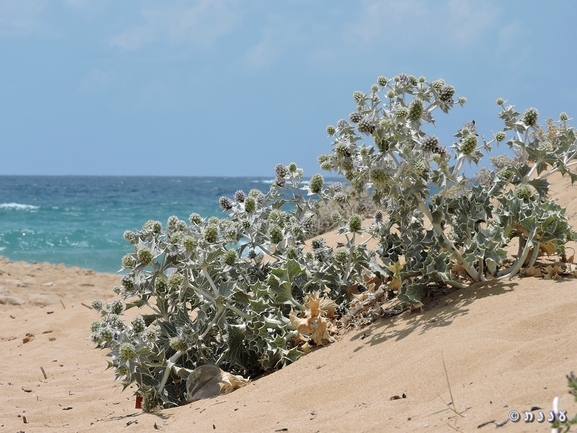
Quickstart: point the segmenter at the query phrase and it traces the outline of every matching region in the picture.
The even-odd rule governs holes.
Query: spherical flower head
[[[330,249],[326,248],[321,248],[313,250],[313,255],[316,260],[320,262],[325,262],[327,261],[329,257]]]
[[[439,139],[435,136],[432,136],[428,135],[423,138],[421,143],[424,150],[431,151],[431,152],[437,147],[439,143]]]
[[[138,249],[137,254],[138,260],[139,260],[141,264],[149,264],[153,259],[153,255],[149,248],[145,247],[142,247]]]
[[[95,332],[99,330],[104,325],[102,322],[98,321],[92,321],[90,327],[91,332]]]
[[[351,122],[356,123],[360,122],[362,120],[363,116],[360,112],[356,111],[349,114],[349,118]]]
[[[420,76],[418,79],[418,82],[421,83],[425,83],[426,79],[424,76]]]
[[[278,226],[274,225],[269,230],[270,239],[272,243],[276,244],[282,241],[283,239],[283,235],[282,231]]]
[[[497,131],[499,132],[495,133],[495,138],[497,142],[501,142],[505,140],[506,138],[506,133],[503,131]]]
[[[312,252],[311,251],[307,251],[305,255],[306,260],[308,261],[312,261],[314,258],[314,256]]]
[[[569,118],[567,114],[568,113],[562,112],[561,112],[559,116],[559,120],[564,122],[569,120]]]
[[[119,315],[124,311],[124,305],[122,301],[118,299],[117,299],[112,302],[113,303],[108,304],[107,309],[109,313]]]
[[[320,163],[320,168],[325,171],[331,171],[333,168],[332,164],[330,161],[326,161],[321,164]]]
[[[360,216],[355,214],[350,217],[349,222],[349,228],[350,232],[357,232],[361,230],[362,222],[362,220]]]
[[[290,260],[297,260],[298,258],[298,251],[297,249],[293,247],[289,247],[286,251],[286,258]]]
[[[208,226],[207,226],[204,233],[204,237],[206,241],[210,243],[214,243],[217,241],[218,237],[218,229],[216,225],[210,225]],[[245,201],[245,205],[246,207],[246,203]]]
[[[528,126],[533,127],[537,124],[538,114],[538,110],[534,108],[530,108],[525,111],[525,112],[523,116],[523,122]]]
[[[175,272],[169,276],[168,281],[168,286],[171,288],[176,290],[180,288],[184,281],[184,278],[182,274]]]
[[[388,178],[388,175],[386,170],[380,167],[375,167],[370,170],[370,177],[371,181],[377,184],[382,184],[386,182]]]
[[[338,130],[342,130],[350,126],[348,122],[344,119],[340,119],[337,123],[337,128]]]
[[[110,328],[106,327],[102,327],[99,332],[99,334],[101,341],[108,343],[112,341],[114,337],[114,333]]]
[[[248,220],[243,220],[241,223],[242,227],[246,230],[250,229],[251,225],[251,222]]]
[[[292,162],[288,165],[288,169],[290,173],[294,173],[296,172],[298,168],[296,163]]]
[[[374,218],[375,222],[379,223],[382,222],[383,218],[383,214],[382,211],[378,210],[377,210],[374,215]]]
[[[182,243],[186,250],[193,250],[196,248],[197,244],[195,239],[191,236],[185,236],[182,241]]]
[[[310,191],[318,195],[321,191],[323,186],[324,180],[322,175],[317,173],[312,176],[309,183]]]
[[[331,214],[331,219],[333,222],[334,223],[339,223],[342,219],[342,218],[341,214],[337,211],[333,211]]]
[[[423,113],[424,109],[422,100],[418,98],[414,98],[411,102],[409,106],[408,118],[412,121],[416,121],[420,119]]]
[[[132,292],[135,288],[135,282],[133,277],[129,275],[124,275],[121,281],[122,285],[127,292]]]
[[[344,251],[340,250],[342,251],[337,251],[334,255],[335,260],[340,263],[344,263],[347,261],[348,257],[348,255],[346,251]]]
[[[188,227],[185,221],[179,219],[176,225],[176,230],[183,232],[185,232],[188,228]]]
[[[342,160],[341,167],[346,171],[352,171],[354,168],[354,164],[351,158],[348,158],[343,161]],[[351,180],[349,179],[347,178],[347,180]]]
[[[170,230],[176,230],[176,228],[179,220],[180,219],[176,216],[173,215],[169,217],[167,221],[167,228]]]
[[[444,161],[444,158],[439,154],[434,154],[432,158],[432,159],[435,163],[440,164]]]
[[[392,99],[395,97],[395,92],[393,90],[389,90],[386,95],[387,98]]]
[[[323,237],[319,237],[311,240],[311,248],[314,249],[320,249],[325,247],[326,245],[326,241]]]
[[[462,96],[458,97],[458,102],[461,106],[465,104],[467,102],[467,98]]]
[[[155,341],[157,337],[157,333],[156,330],[152,329],[148,329],[145,334],[146,340],[150,341],[148,342],[153,342]]]
[[[280,177],[277,175],[274,180],[274,185],[280,188],[284,188],[286,184],[286,180],[284,177]]]
[[[380,152],[385,153],[389,151],[390,147],[389,143],[387,139],[383,137],[375,137],[375,143]]]
[[[118,295],[120,295],[122,292],[122,287],[118,286],[114,286],[116,287],[113,287],[113,292]]]
[[[499,97],[496,99],[496,103],[498,106],[502,106],[505,102],[505,100],[503,98]]]
[[[328,135],[333,136],[336,132],[336,130],[334,126],[333,125],[329,125],[326,127],[326,131]]]
[[[125,360],[133,360],[136,356],[136,350],[133,344],[126,342],[120,345],[119,349],[120,359]]]
[[[515,193],[517,197],[524,200],[525,201],[529,201],[532,197],[532,193],[531,188],[527,185],[521,185],[516,188]]]
[[[160,295],[167,293],[168,285],[167,279],[163,276],[157,276],[154,281],[154,285],[156,293]]]
[[[146,327],[146,326],[145,322],[143,318],[139,316],[136,316],[131,322],[132,328],[135,333],[140,333],[144,331]]]
[[[125,239],[132,244],[136,243],[138,240],[137,235],[133,232],[129,230],[126,230],[123,234],[124,239]]]
[[[409,109],[406,107],[402,106],[398,108],[395,113],[396,118],[401,119],[401,120],[407,118],[409,114]]]
[[[98,312],[102,311],[103,304],[102,303],[100,300],[93,300],[91,304],[92,308]]]
[[[130,254],[127,254],[122,257],[122,267],[125,269],[133,269],[136,264],[136,261],[134,257]]]
[[[341,192],[336,192],[333,198],[337,203],[342,204],[346,203],[347,199],[347,195],[345,193]]]
[[[202,222],[202,217],[197,213],[191,213],[189,217],[189,221],[194,225],[200,225]]]
[[[286,166],[283,164],[279,163],[275,165],[275,172],[278,177],[283,177],[287,176],[289,171],[287,166]]]
[[[248,212],[254,212],[256,208],[256,202],[254,198],[255,197],[250,196],[246,198],[244,203],[245,211]]]
[[[388,81],[388,78],[384,76],[379,76],[377,79],[378,84],[383,87],[387,85]]]
[[[233,202],[227,197],[226,196],[222,196],[219,200],[219,204],[222,210],[225,211],[231,210],[233,206]]]
[[[452,101],[453,96],[455,92],[455,88],[453,86],[449,85],[445,85],[440,89],[439,94],[439,99],[444,102],[448,102]]]
[[[463,138],[460,148],[461,152],[466,155],[470,155],[476,149],[478,140],[477,136],[473,134],[470,134]]]
[[[364,93],[360,91],[355,91],[353,92],[353,96],[354,100],[358,103],[361,103],[365,98],[366,97]]]
[[[230,266],[232,266],[236,263],[238,256],[235,250],[228,250],[225,254],[223,259],[224,263]]]
[[[435,90],[438,92],[440,92],[444,85],[444,80],[440,79],[439,79],[432,82],[431,82],[430,86]]]

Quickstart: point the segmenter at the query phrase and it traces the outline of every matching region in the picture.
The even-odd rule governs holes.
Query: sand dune
[[[0,258],[0,346],[2,361],[0,368],[0,432],[114,432],[118,431],[223,432],[411,432],[494,431],[499,423],[506,421],[511,410],[522,412],[537,407],[548,415],[554,396],[560,396],[559,406],[573,416],[577,407],[568,391],[565,374],[577,369],[577,281],[573,279],[547,280],[536,278],[522,278],[476,285],[454,292],[427,305],[423,314],[404,313],[394,318],[381,319],[366,328],[351,331],[330,346],[313,351],[285,369],[255,381],[233,393],[148,415],[135,407],[135,399],[130,389],[121,392],[122,387],[113,381],[113,370],[106,370],[106,352],[96,350],[87,338],[90,323],[98,317],[88,306],[92,300],[113,298],[112,286],[119,284],[119,277],[61,265],[14,263]],[[570,189],[568,179],[555,178],[552,195],[566,207],[573,224],[577,228],[577,189]],[[505,423],[498,431],[548,432],[549,424]],[[460,416],[446,406],[452,401]]]

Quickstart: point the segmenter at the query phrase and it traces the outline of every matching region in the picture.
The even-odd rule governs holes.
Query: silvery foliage
[[[134,251],[122,259],[123,269],[128,272],[122,279],[122,286],[114,289],[121,298],[107,304],[95,300],[93,307],[101,313],[101,320],[93,322],[91,338],[98,346],[109,350],[110,365],[125,387],[135,383],[139,394],[144,397],[144,410],[150,411],[159,404],[166,407],[185,403],[184,383],[188,373],[199,365],[214,364],[226,371],[251,377],[281,368],[301,356],[296,330],[289,320],[289,314],[302,315],[306,313],[303,303],[306,294],[317,292],[344,305],[347,284],[360,280],[363,264],[369,262],[366,249],[353,245],[346,251],[335,252],[321,239],[314,240],[312,251],[303,252],[304,241],[313,220],[323,186],[322,175],[313,175],[308,186],[302,179],[303,171],[294,164],[287,166],[279,164],[275,167],[276,177],[269,192],[264,194],[257,190],[237,192],[233,198],[221,197],[220,205],[227,214],[226,218],[203,218],[193,213],[187,222],[172,216],[164,228],[159,221],[148,221],[141,230],[124,232]],[[121,319],[124,310],[141,306],[146,313],[129,323]],[[360,220],[353,228],[360,229]]]
[[[433,114],[436,108],[447,114],[455,104],[465,104],[466,98],[456,98],[454,88],[441,80],[431,81],[402,74],[391,80],[381,76],[368,93],[357,91],[352,94],[357,106],[348,119],[326,128],[329,135],[334,135],[333,153],[319,156],[321,168],[342,174],[360,194],[369,194],[385,216],[368,231],[379,240],[378,253],[381,261],[372,260],[372,268],[393,279],[400,268],[398,299],[404,303],[418,303],[431,285],[449,285],[460,288],[472,282],[515,276],[524,265],[534,265],[541,244],[547,242],[559,253],[564,252],[564,244],[575,237],[564,209],[547,196],[549,176],[556,172],[569,175],[573,184],[577,176],[568,169],[576,163],[577,146],[575,130],[567,124],[568,116],[562,112],[558,122],[548,121],[546,130],[537,123],[538,113],[533,107],[521,114],[499,97],[497,101],[504,127],[488,139],[478,136],[474,122],[468,122],[457,132],[451,146],[444,146],[439,138],[425,134],[422,126],[436,123]],[[463,171],[466,164],[477,163],[501,140],[516,154],[515,160],[505,156],[494,158],[495,168],[483,168],[476,179],[468,178]],[[514,240],[519,243],[516,255],[507,258],[506,247]]]

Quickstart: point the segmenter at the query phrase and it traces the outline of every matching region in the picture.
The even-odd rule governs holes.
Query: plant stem
[[[176,362],[180,357],[182,353],[183,352],[177,351],[167,362],[162,380],[158,387],[157,392],[160,396],[161,395],[163,391],[169,376],[170,371]]]

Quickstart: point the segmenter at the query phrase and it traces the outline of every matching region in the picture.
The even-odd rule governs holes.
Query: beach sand
[[[538,406],[547,416],[554,397],[559,396],[559,406],[572,417],[577,411],[577,405],[568,391],[566,375],[577,368],[577,279],[520,278],[471,286],[435,300],[420,315],[407,312],[393,318],[380,319],[366,328],[351,330],[331,345],[314,351],[279,372],[260,378],[233,393],[152,414],[135,409],[134,388],[123,389],[107,366],[106,351],[97,350],[87,338],[90,323],[99,317],[89,306],[93,299],[108,300],[114,298],[112,287],[119,284],[120,277],[62,265],[32,264],[0,259],[0,401],[0,432],[139,432],[143,431],[190,432],[482,432],[495,431],[497,424],[507,421],[510,410],[525,411]],[[577,229],[577,189],[571,189],[569,180],[555,177],[551,195],[567,208],[573,225]],[[508,422],[497,430],[513,432],[549,432],[550,424]],[[451,400],[460,415],[448,409]]]

